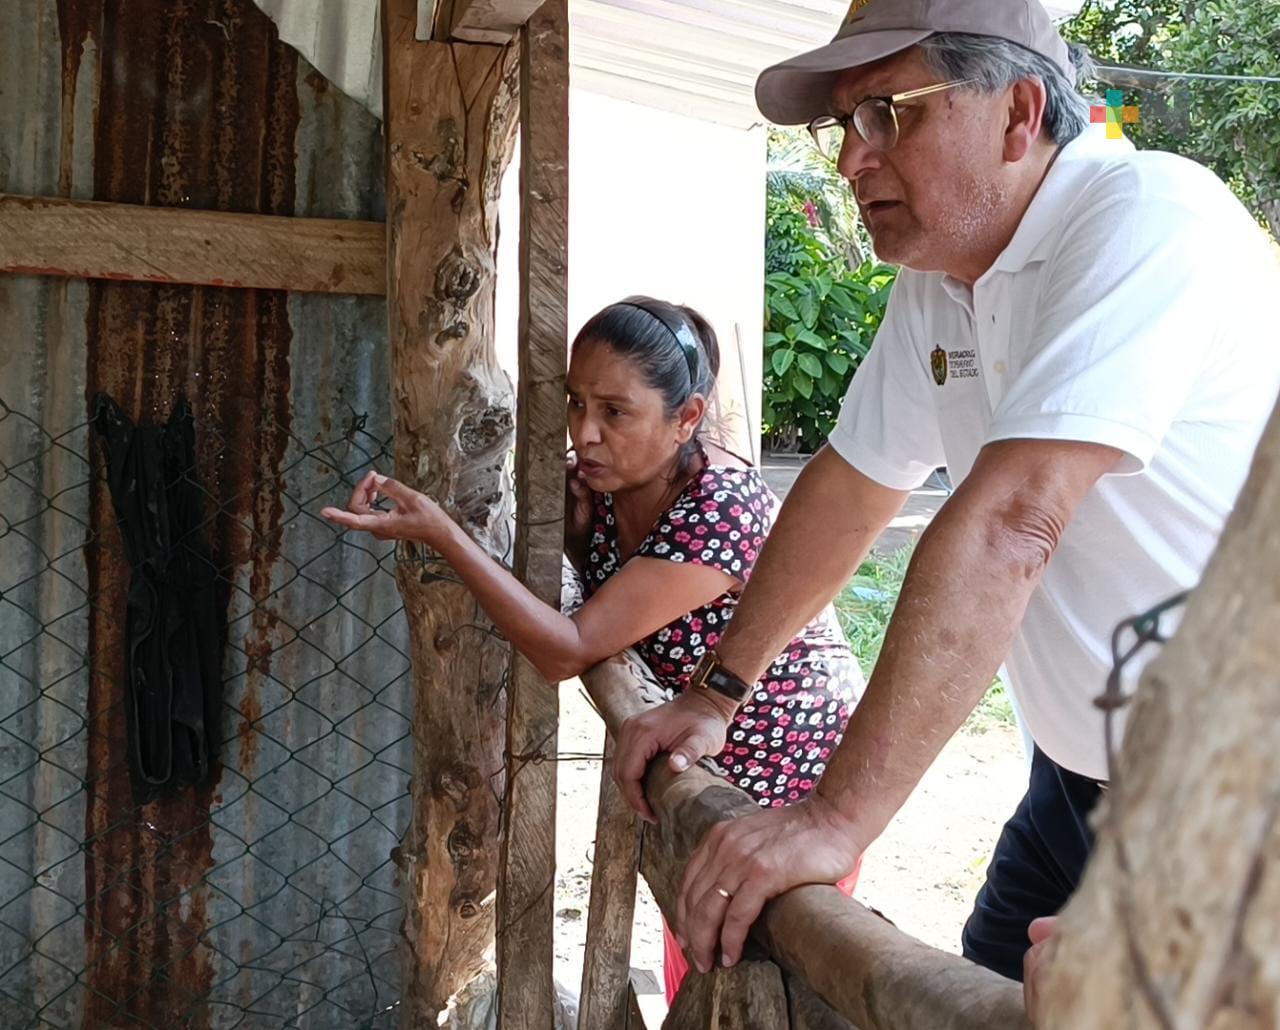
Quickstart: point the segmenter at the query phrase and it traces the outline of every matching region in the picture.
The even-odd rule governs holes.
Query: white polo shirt
[[[1197,583],[1247,474],[1255,447],[1280,391],[1280,339],[1273,307],[1280,296],[1280,267],[1263,232],[1217,176],[1191,161],[1159,152],[1141,152],[1091,131],[1063,148],[1006,249],[973,288],[941,274],[901,271],[874,346],[853,380],[829,443],[843,458],[875,481],[896,489],[916,488],[936,466],[947,465],[954,483],[964,480],[985,443],[1014,438],[1057,439],[1107,444],[1126,453],[1115,472],[1103,478],[1081,503],[1029,605],[1005,665],[1032,736],[1045,754],[1068,769],[1099,779],[1107,778],[1102,716],[1091,702],[1102,692],[1111,663],[1110,638],[1116,624]],[[1132,689],[1143,662],[1134,661],[1125,682]]]

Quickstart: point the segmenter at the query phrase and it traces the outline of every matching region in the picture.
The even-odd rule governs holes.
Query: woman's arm
[[[434,501],[396,481],[370,471],[358,485],[347,510],[329,507],[320,514],[345,528],[369,532],[379,539],[418,540],[440,553],[465,584],[497,627],[551,682],[570,678],[739,585],[729,574],[707,566],[648,558],[633,558],[570,617],[534,596],[515,576],[489,557]],[[395,509],[383,512],[371,507],[381,493],[395,504]]]

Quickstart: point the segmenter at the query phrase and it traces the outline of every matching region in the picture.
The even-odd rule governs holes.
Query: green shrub
[[[775,450],[818,450],[833,427],[856,367],[867,354],[881,322],[896,270],[869,260],[852,270],[842,257],[832,255],[830,246],[803,212],[790,208],[790,197],[771,202],[768,224],[767,272],[764,277],[764,439]]]
[[[814,149],[796,137],[776,130],[770,137],[771,156],[789,160],[789,167],[773,167],[768,176],[766,217],[763,433],[767,447],[779,451],[814,451],[826,440],[856,367],[865,356],[882,319],[896,269],[861,257],[867,250],[848,186]]]
[[[836,420],[841,402],[855,370],[869,348],[882,319],[895,273],[889,266],[867,262],[854,272],[833,265],[798,273],[779,271],[766,276],[766,299],[763,419],[766,439],[775,450],[815,451],[825,440]]]

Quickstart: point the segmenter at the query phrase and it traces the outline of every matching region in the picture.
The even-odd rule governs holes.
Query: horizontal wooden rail
[[[780,966],[803,981],[842,1016],[861,1030],[1014,1030],[1027,1027],[1020,986],[962,958],[928,946],[906,934],[830,885],[795,888],[770,902],[751,936]],[[660,818],[659,827],[647,829],[643,857],[646,878],[663,912],[673,912],[677,886],[687,860],[702,837],[716,822],[760,810],[745,793],[700,766],[675,776],[662,761],[654,761],[646,781],[646,795]],[[661,693],[636,660],[621,656],[590,669],[582,678],[610,733],[616,735],[627,718],[661,701]]]
[[[269,289],[337,294],[383,295],[386,291],[386,227],[380,222],[286,217],[28,197],[0,194],[0,272],[177,284]]]

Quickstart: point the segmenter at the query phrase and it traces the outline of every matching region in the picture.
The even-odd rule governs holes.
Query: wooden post
[[[608,736],[602,770],[592,868],[591,885],[579,1013],[579,1030],[627,1030],[631,941],[642,835],[639,820],[620,794],[612,776],[613,740]]]
[[[1144,672],[1114,778],[1100,811],[1098,841],[1081,886],[1062,915],[1045,994],[1046,1027],[1258,1028],[1280,1026],[1280,690],[1280,520],[1280,415],[1276,413],[1262,439],[1250,475],[1214,557],[1188,605],[1177,635]]]
[[[566,0],[547,0],[520,30],[521,224],[520,250],[519,379],[516,462],[517,527],[515,573],[542,601],[559,606],[562,572],[566,434],[564,381],[567,353],[568,126],[568,21]],[[502,1030],[546,1030],[553,1025],[553,955],[558,684],[548,683],[531,663],[513,651],[507,729],[509,759],[499,877],[496,955],[498,971],[498,1027]]]
[[[778,967],[772,963],[747,960],[730,969],[714,969],[704,976],[692,968],[681,986],[663,1026],[663,1030],[759,1030],[766,1027],[772,1030],[790,1030],[790,1020],[782,977]]]
[[[416,0],[384,0],[388,330],[391,348],[396,477],[438,499],[495,558],[508,555],[509,489],[503,471],[513,429],[511,384],[496,362],[493,336],[497,204],[501,177],[513,150],[517,110],[518,64],[516,48],[415,42]],[[447,567],[411,546],[402,552],[396,574],[407,612],[415,689],[411,818],[397,856],[405,892],[408,964],[402,1007],[402,1026],[432,1026],[449,997],[482,968],[484,952],[492,940],[504,739],[503,685],[509,663],[509,646],[495,636],[477,604]]]

